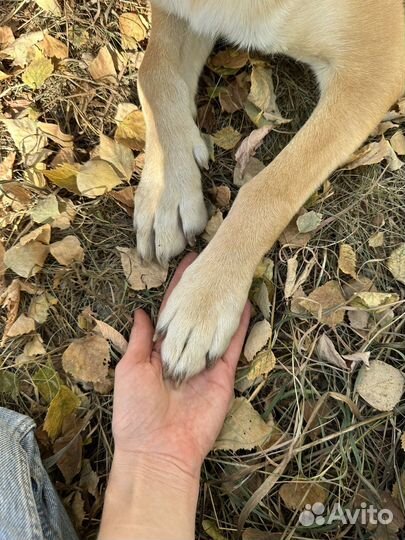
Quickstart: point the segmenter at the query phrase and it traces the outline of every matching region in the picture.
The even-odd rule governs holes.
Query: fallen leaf
[[[262,446],[271,435],[272,430],[266,423],[246,398],[234,398],[232,406],[226,417],[221,431],[214,445],[214,450],[228,450],[237,451],[242,449],[249,450]]]
[[[70,501],[63,501],[66,506],[71,509],[73,521],[73,524],[76,530],[80,530],[86,515],[84,508],[84,501],[82,495],[79,491],[74,491],[71,495]]]
[[[387,266],[394,278],[404,284],[405,284],[405,242],[397,248],[392,252],[387,261]]]
[[[117,75],[113,59],[107,47],[108,46],[103,46],[99,51],[96,57],[92,60],[88,66],[89,73],[95,81],[103,80],[107,83],[118,84]]]
[[[231,114],[239,110],[242,110],[247,99],[249,91],[247,75],[244,71],[236,76],[234,80],[225,87],[220,89],[219,96],[220,105],[223,111]]]
[[[30,333],[35,331],[35,321],[31,317],[27,317],[25,314],[21,314],[11,326],[8,331],[5,337],[10,338],[19,336]]]
[[[52,243],[49,247],[49,252],[60,264],[64,266],[68,266],[76,262],[83,262],[84,258],[84,251],[77,237],[70,235],[64,238],[60,241]]]
[[[254,359],[250,365],[246,377],[248,381],[254,381],[259,377],[267,374],[272,370],[273,370],[276,364],[276,357],[272,351],[262,351],[256,355]]]
[[[230,150],[234,148],[241,139],[241,134],[232,127],[228,126],[223,128],[212,135],[212,139],[215,144],[219,147],[226,150]]]
[[[288,259],[287,262],[287,273],[286,280],[284,288],[284,297],[287,299],[293,295],[295,287],[296,281],[296,277],[298,266],[298,261],[296,256]]]
[[[18,279],[14,279],[4,292],[1,293],[0,298],[0,302],[1,306],[7,310],[7,317],[5,322],[3,332],[3,336],[0,345],[4,343],[9,329],[17,319],[21,295],[21,283]]]
[[[367,144],[355,152],[344,166],[344,169],[351,170],[358,167],[380,163],[381,161],[386,160],[388,164],[388,168],[392,171],[398,170],[404,164],[397,157],[390,143],[383,136],[380,141]]]
[[[213,540],[226,540],[226,539],[221,533],[215,522],[213,520],[203,519],[202,522],[203,531]]]
[[[351,245],[345,244],[340,245],[338,265],[340,270],[344,273],[350,275],[356,280],[357,275],[356,270],[356,254],[354,250]]]
[[[45,11],[49,12],[54,15],[58,17],[62,16],[61,10],[57,1],[58,0],[34,0],[34,1],[39,7]]]
[[[94,198],[111,190],[122,182],[112,166],[107,161],[96,159],[89,161],[83,165],[77,175],[77,186],[80,193],[85,196],[90,198]]]
[[[11,181],[12,179],[13,168],[16,156],[16,152],[11,152],[4,157],[0,163],[0,181]]]
[[[11,207],[15,212],[25,211],[29,206],[32,199],[30,192],[23,187],[21,183],[15,182],[6,182],[1,187],[3,195],[2,199],[2,203],[7,207]]]
[[[252,528],[248,528],[243,531],[242,536],[242,540],[283,540],[283,533],[271,533],[266,531],[258,530]]]
[[[317,288],[309,294],[307,298],[300,300],[300,305],[309,311],[312,315],[316,317],[320,323],[333,327],[343,322],[344,318],[344,310],[342,307],[346,301],[342,295],[339,285],[337,281],[332,280],[322,286]]]
[[[240,167],[240,173],[242,176],[251,157],[253,157],[256,151],[260,146],[262,144],[265,137],[271,129],[268,125],[258,129],[253,130],[248,137],[245,138],[241,143],[235,155],[236,162]]]
[[[46,178],[59,187],[66,189],[76,194],[80,194],[77,184],[77,176],[80,169],[80,165],[76,164],[65,163],[58,165],[55,169],[45,170],[43,173]]]
[[[39,324],[45,323],[47,319],[49,310],[52,305],[56,305],[58,302],[56,298],[48,292],[44,292],[40,294],[32,297],[29,307],[28,311],[28,315],[33,319]]]
[[[251,76],[251,88],[247,100],[258,109],[258,111],[264,118],[266,120],[273,125],[278,125],[287,123],[291,121],[283,118],[276,103],[276,99],[272,77],[272,72],[269,66],[265,62],[259,61],[255,61],[253,65]]]
[[[15,40],[8,46],[4,49],[0,51],[0,59],[4,58],[13,60],[13,64],[17,66],[24,67],[27,65],[31,51],[33,46],[44,38],[44,33],[40,30],[35,32],[29,32],[24,34]]]
[[[369,238],[368,243],[370,247],[375,248],[382,247],[384,244],[384,232],[377,232]]]
[[[55,441],[53,445],[53,451],[60,456],[56,463],[57,467],[61,472],[65,480],[66,484],[70,484],[75,476],[79,474],[82,464],[82,454],[83,442],[80,434],[80,424],[78,428],[76,415],[72,414],[65,417],[62,426],[61,435]]]
[[[73,135],[64,133],[60,128],[58,124],[43,122],[38,122],[37,125],[41,132],[45,135],[50,139],[63,148],[73,148]]]
[[[223,222],[224,219],[221,211],[218,208],[210,219],[209,219],[205,229],[201,237],[208,243],[214,236]]]
[[[317,355],[320,360],[332,365],[336,366],[342,369],[347,370],[348,368],[346,363],[342,357],[337,351],[332,341],[326,334],[322,334],[318,340],[316,348]]]
[[[401,372],[389,364],[378,360],[371,361],[369,367],[364,366],[360,369],[355,386],[355,391],[370,405],[377,410],[382,411],[388,411],[393,410],[400,400],[404,390],[404,378]]]
[[[98,493],[97,487],[99,482],[99,477],[95,471],[92,468],[90,460],[84,458],[82,466],[80,479],[79,484],[80,488],[82,488],[95,497],[97,497]]]
[[[73,376],[75,380],[90,383],[102,383],[107,379],[108,373],[108,365],[110,361],[110,355],[108,341],[100,335],[88,335],[83,338],[76,339],[71,343],[62,355],[62,365],[64,370],[68,373]]]
[[[87,331],[94,331],[112,343],[112,344],[121,354],[125,354],[128,344],[127,340],[120,333],[110,325],[96,318],[89,308],[85,308],[80,315],[78,320],[80,328],[81,328]]]
[[[279,491],[280,496],[286,506],[291,510],[303,510],[308,505],[312,507],[315,503],[325,504],[328,494],[327,490],[319,483],[306,479],[297,478],[282,485]]]
[[[365,329],[367,328],[370,315],[367,311],[355,309],[353,310],[349,309],[351,310],[348,310],[348,316],[350,323],[351,327],[357,329]]]
[[[40,355],[46,354],[46,351],[44,346],[43,341],[40,335],[36,333],[30,341],[28,341],[24,347],[24,355],[28,356],[29,357],[34,357]]]
[[[4,292],[6,288],[5,285],[5,277],[6,267],[4,263],[5,249],[3,244],[1,240],[0,241],[0,295]],[[2,296],[0,296],[0,298],[2,298]]]
[[[131,186],[127,187],[117,191],[112,191],[110,195],[114,200],[118,202],[121,207],[123,207],[126,212],[131,216],[133,216],[134,209],[134,205],[135,187]]]
[[[270,307],[269,292],[266,284],[263,280],[259,286],[255,294],[253,299],[255,303],[260,310],[265,319],[270,319]]]
[[[50,222],[60,215],[59,202],[57,198],[54,194],[51,194],[46,197],[39,200],[31,211],[31,217],[35,223],[43,223]]]
[[[395,293],[371,292],[373,291],[368,292],[362,292],[356,293],[350,303],[353,306],[362,309],[369,309],[371,310],[380,308],[388,305],[393,304],[399,301],[399,296]]]
[[[139,112],[139,109],[134,103],[130,102],[122,102],[118,104],[116,112],[115,118],[114,118],[117,124],[118,124],[123,121],[126,117],[132,113],[132,112],[137,111]]]
[[[53,441],[58,437],[61,432],[64,418],[65,418],[74,412],[80,406],[80,400],[66,385],[61,385],[57,393],[51,402],[46,415],[43,428],[48,434],[49,438]]]
[[[270,282],[273,280],[274,267],[274,263],[272,259],[268,257],[264,257],[256,268],[254,275],[254,279],[262,279],[266,280]]]
[[[142,111],[138,110],[134,110],[121,121],[119,123],[114,137],[117,142],[121,143],[131,149],[139,151],[143,150],[145,145],[146,129],[144,117]]]
[[[5,48],[12,44],[15,40],[13,32],[10,26],[0,26],[0,50]]]
[[[278,240],[282,246],[299,247],[305,247],[310,240],[312,236],[310,232],[306,233],[302,233],[298,230],[297,221],[298,216],[295,216],[290,222],[286,228],[280,236]],[[304,209],[302,213],[307,213]]]
[[[266,320],[262,320],[254,325],[247,338],[243,353],[247,361],[250,362],[255,358],[255,356],[267,346],[270,340],[272,335],[272,331],[270,323]]]
[[[122,48],[127,49],[137,49],[139,42],[143,41],[147,36],[147,22],[144,17],[141,16],[136,13],[126,12],[119,16],[119,24],[121,35]]]
[[[13,372],[1,370],[0,373],[0,395],[4,394],[14,399],[18,396],[20,383],[17,374]]]
[[[299,233],[309,233],[315,230],[320,224],[322,220],[323,215],[314,211],[310,211],[301,215],[297,218],[296,223]]]
[[[65,200],[65,210],[61,212],[59,216],[53,220],[50,224],[52,228],[57,228],[61,230],[65,230],[70,227],[76,215],[76,208],[70,200]]]
[[[342,356],[349,364],[350,369],[352,372],[357,365],[357,364],[361,363],[368,367],[369,367],[370,363],[369,361],[370,353],[371,352],[357,352],[350,354],[346,355],[342,355]]]
[[[33,374],[32,378],[33,382],[37,388],[40,395],[45,401],[46,403],[50,403],[55,397],[58,393],[60,389],[63,385],[62,381],[60,377],[54,368],[50,366],[42,366]]]
[[[41,87],[52,74],[54,70],[54,67],[52,61],[44,56],[42,52],[38,52],[35,57],[25,70],[22,75],[22,79],[25,84],[31,89],[36,90]]]
[[[390,143],[394,151],[399,155],[405,155],[405,137],[402,131],[398,130],[390,139]]]
[[[212,196],[215,204],[219,209],[225,208],[229,208],[231,197],[231,191],[229,187],[225,185],[216,186],[209,191]]]
[[[48,224],[44,224],[27,234],[20,238],[20,242],[19,243],[23,246],[30,242],[35,240],[44,244],[48,245],[50,241],[51,235],[51,226]]]
[[[48,246],[36,241],[32,241],[25,245],[18,244],[5,252],[4,263],[6,267],[14,271],[18,275],[25,278],[28,278],[38,273],[43,266],[49,251]]]
[[[32,166],[41,161],[46,154],[44,149],[47,143],[47,138],[40,131],[36,122],[26,117],[27,118],[15,119],[1,119],[14,142],[18,150],[22,155],[25,165],[28,167]]]
[[[220,51],[209,58],[207,65],[215,72],[224,76],[234,74],[247,64],[249,57],[248,53],[239,49],[226,48],[228,49]]]
[[[43,173],[47,167],[44,163],[40,162],[33,167],[29,169],[23,171],[24,175],[24,179],[27,184],[35,187],[41,189],[45,188],[47,184],[45,177]],[[46,149],[45,152],[49,152]]]
[[[241,165],[237,163],[234,170],[233,181],[236,186],[240,187],[249,181],[256,176],[263,170],[264,170],[265,166],[260,160],[252,156],[248,161],[242,173]]]
[[[118,252],[120,253],[123,270],[129,285],[134,290],[141,290],[159,287],[164,283],[167,277],[167,270],[155,262],[147,262],[142,260],[134,248],[117,247]]]
[[[43,50],[45,55],[49,58],[55,58],[61,60],[68,58],[68,47],[60,40],[53,37],[48,34],[45,34],[42,44]]]
[[[123,180],[130,181],[134,168],[134,158],[132,150],[126,146],[102,134],[100,137],[100,142],[99,157],[103,160],[110,163],[119,173]]]
[[[349,301],[356,294],[360,292],[372,292],[376,290],[373,284],[372,280],[363,275],[359,274],[356,279],[352,279],[347,283],[343,285],[343,290],[345,298]]]

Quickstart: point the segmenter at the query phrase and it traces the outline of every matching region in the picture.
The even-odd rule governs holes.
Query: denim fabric
[[[34,434],[35,424],[33,420],[28,417],[7,409],[0,407],[0,540],[79,540],[64,508],[42,464]]]

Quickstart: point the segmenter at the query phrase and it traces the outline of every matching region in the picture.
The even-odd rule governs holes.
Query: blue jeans
[[[43,466],[34,434],[35,424],[31,418],[7,409],[0,407],[0,540],[78,540],[75,530]]]

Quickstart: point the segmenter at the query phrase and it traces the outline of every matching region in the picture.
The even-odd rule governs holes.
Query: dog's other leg
[[[228,216],[205,250],[185,272],[181,281],[170,297],[158,321],[158,331],[166,336],[162,345],[162,356],[167,374],[178,379],[192,376],[223,354],[238,325],[254,271],[261,258],[275,242],[284,228],[312,193],[318,188],[331,172],[344,162],[361,144],[404,90],[405,63],[403,41],[404,30],[402,0],[392,0],[388,3],[377,0],[362,2],[351,0],[300,1],[296,5],[297,19],[288,22],[292,32],[291,40],[299,38],[295,51],[307,52],[307,58],[318,55],[313,64],[320,80],[321,98],[311,117],[290,143],[263,172],[242,187]]]
[[[208,162],[208,151],[193,118],[195,111],[194,98],[200,72],[213,45],[213,39],[196,35],[185,21],[153,7],[152,12],[152,30],[149,44],[139,72],[138,89],[146,124],[145,164],[140,183],[136,191],[134,221],[137,232],[137,248],[141,256],[146,259],[157,258],[164,266],[171,257],[181,252],[187,243],[205,228],[207,215],[202,193],[199,167],[206,167]]]

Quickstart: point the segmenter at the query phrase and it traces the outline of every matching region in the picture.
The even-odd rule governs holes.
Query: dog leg
[[[332,12],[337,3],[333,0],[330,11],[331,19],[319,21],[319,31],[332,32],[333,25],[338,21],[344,47],[332,51],[327,48],[321,51],[321,58],[316,63],[321,90],[321,98],[311,117],[290,143],[263,172],[242,187],[228,216],[210,243],[201,255],[185,272],[180,283],[173,292],[158,321],[158,331],[165,336],[162,347],[162,356],[167,374],[179,380],[196,374],[224,353],[238,325],[254,271],[261,258],[275,242],[285,227],[310,196],[338,166],[342,164],[360,145],[403,91],[405,67],[403,44],[403,18],[401,2],[391,2],[389,11],[386,4],[371,0],[361,7],[359,2],[349,2],[349,18],[345,21],[345,12],[339,18]],[[327,6],[327,2],[311,2],[316,10],[320,4]],[[302,33],[306,36],[315,30],[312,26]],[[330,44],[331,36],[325,35],[325,42]],[[319,43],[323,34],[315,36]]]
[[[207,212],[204,204],[199,167],[208,167],[208,151],[193,118],[195,111],[194,98],[200,72],[213,45],[213,39],[195,35],[185,21],[152,7],[152,30],[149,45],[139,72],[138,89],[146,123],[146,137],[145,164],[140,183],[136,191],[134,221],[137,234],[137,248],[141,256],[148,260],[156,257],[161,264],[166,265],[169,259],[182,251],[188,241],[192,242],[195,236],[204,230],[207,220]]]

